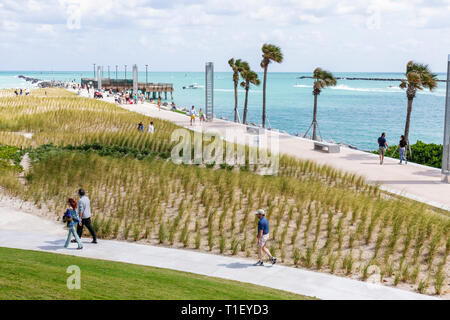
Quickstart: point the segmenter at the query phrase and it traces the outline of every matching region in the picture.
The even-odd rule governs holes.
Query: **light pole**
[[[118,65],[114,66],[116,67],[116,81],[118,78]]]
[[[95,70],[96,65],[94,62],[93,66],[94,72],[94,80],[96,76],[96,68]]]
[[[442,182],[446,183],[450,183],[450,53],[448,56],[448,68],[447,72],[446,93],[446,104],[445,113],[444,134],[443,150],[442,165]]]
[[[147,64],[145,65],[146,69],[146,88],[148,84],[148,65]]]
[[[125,81],[127,78],[127,65],[125,65]]]
[[[110,80],[110,67],[108,64],[108,77]]]

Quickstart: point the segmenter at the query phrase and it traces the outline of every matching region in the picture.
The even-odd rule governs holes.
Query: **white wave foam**
[[[384,88],[360,88],[350,87],[346,85],[338,85],[334,87],[330,87],[330,89],[337,90],[349,91],[364,92],[385,93],[403,93],[406,92],[397,86],[388,87]],[[437,96],[445,96],[445,90],[441,90],[437,90],[432,92],[424,90],[423,91],[419,91],[416,93],[421,94],[425,94]]]
[[[298,84],[294,85],[294,87],[303,88],[311,88],[314,86],[310,85],[305,85]]]

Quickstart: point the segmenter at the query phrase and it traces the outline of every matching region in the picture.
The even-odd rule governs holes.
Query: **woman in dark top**
[[[407,163],[406,154],[406,150],[407,142],[404,136],[402,134],[399,144],[400,162],[399,161],[400,166],[404,160],[406,165]]]

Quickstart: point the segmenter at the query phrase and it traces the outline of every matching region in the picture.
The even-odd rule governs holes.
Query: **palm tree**
[[[251,70],[248,64],[244,64],[244,68],[241,72],[241,77],[245,80],[243,81],[242,81],[240,85],[245,89],[245,99],[243,115],[243,119],[242,123],[245,124],[247,123],[248,101],[248,94],[251,84],[258,86],[259,86],[261,82],[258,77],[257,73]]]
[[[406,141],[409,141],[410,117],[411,119],[412,107],[413,101],[416,95],[417,90],[423,90],[425,87],[431,91],[437,87],[437,75],[432,73],[429,68],[428,65],[417,63],[413,61],[409,61],[407,65],[406,72],[406,79],[401,81],[400,88],[402,89],[406,89],[406,93],[408,101],[407,110],[407,114],[404,134]]]
[[[317,103],[318,97],[323,89],[327,87],[334,86],[337,84],[337,80],[331,72],[324,70],[320,68],[316,68],[313,73],[313,77],[315,80],[313,88],[314,102],[313,120],[312,124],[313,130],[313,134],[312,139],[317,141]]]
[[[233,72],[234,91],[235,99],[234,117],[234,121],[237,122],[238,120],[238,91],[239,77],[240,73],[243,69],[242,63],[241,59],[234,60],[234,58],[231,58],[228,62],[229,66],[232,68]]]
[[[270,44],[264,44],[262,47],[262,53],[263,51],[262,57],[261,66],[264,70],[263,89],[263,104],[262,125],[265,129],[266,111],[266,93],[267,73],[268,65],[273,61],[280,63],[283,61],[283,55],[281,51],[280,47]]]

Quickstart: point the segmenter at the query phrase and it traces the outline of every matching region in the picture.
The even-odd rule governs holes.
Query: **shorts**
[[[379,151],[380,155],[383,155],[383,157],[386,153],[386,148],[384,147],[379,147]]]
[[[269,238],[269,234],[265,234],[265,236],[264,234],[258,242],[258,247],[264,247],[266,244]]]
[[[191,119],[195,119],[195,115],[191,115]]]

